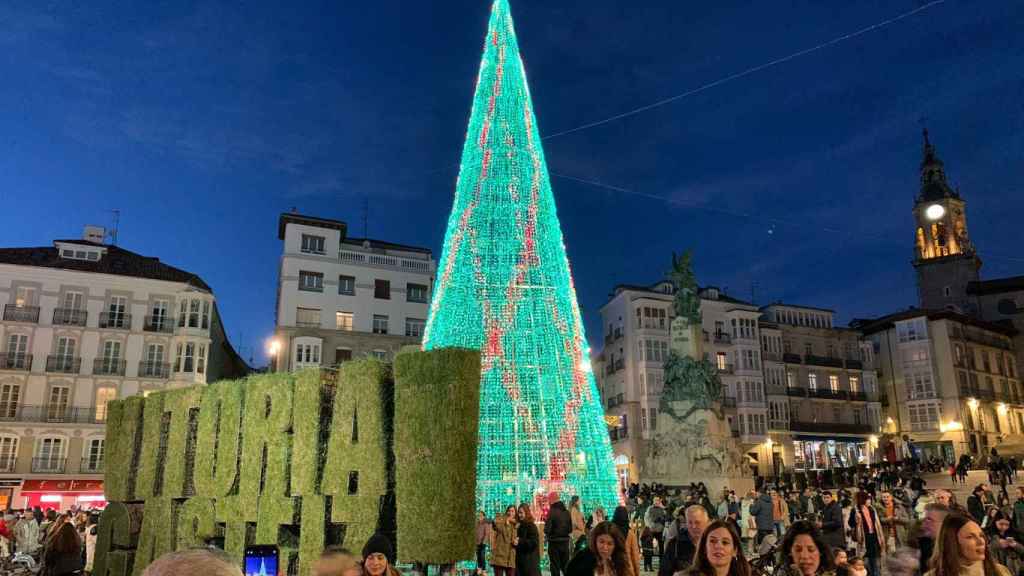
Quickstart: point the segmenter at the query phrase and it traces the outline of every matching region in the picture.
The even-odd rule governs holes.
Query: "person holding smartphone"
[[[1019,574],[1021,569],[1024,565],[1024,540],[1012,527],[1009,517],[1002,512],[997,512],[990,532],[989,546],[996,561],[1010,569],[1011,574]]]

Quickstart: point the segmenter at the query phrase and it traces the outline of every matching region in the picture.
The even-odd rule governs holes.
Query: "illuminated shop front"
[[[832,439],[816,438],[810,439],[794,440],[794,469],[799,470],[822,470],[838,468],[846,468],[858,465],[866,465],[870,463],[867,441],[858,439]]]

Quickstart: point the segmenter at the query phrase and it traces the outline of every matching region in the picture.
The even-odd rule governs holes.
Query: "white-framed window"
[[[657,424],[658,408],[649,408],[648,415],[650,427],[651,430],[657,430]]]
[[[407,283],[407,302],[423,303],[427,303],[427,294],[428,290],[427,286],[419,284]]]
[[[147,345],[146,352],[146,362],[153,364],[164,362],[164,354],[165,348],[163,344],[159,343],[152,343]]]
[[[103,466],[105,447],[105,439],[101,438],[95,438],[89,440],[86,444],[82,467],[83,471],[94,472],[98,472],[103,470]]]
[[[63,385],[55,385],[50,388],[47,405],[47,417],[49,421],[63,422],[67,417],[68,409],[70,398],[70,387]]]
[[[387,353],[385,350],[375,349],[370,352],[370,356],[371,356],[379,360],[384,361],[387,359]]]
[[[912,403],[908,405],[908,409],[911,426],[912,431],[922,431],[935,430],[939,429],[941,410],[939,403],[935,402],[927,403]]]
[[[388,325],[388,321],[389,319],[387,315],[377,315],[373,315],[372,332],[375,334],[389,334]]]
[[[324,275],[322,273],[309,271],[299,271],[299,284],[298,289],[304,291],[323,292],[323,279]]]
[[[832,392],[838,392],[839,388],[839,376],[835,374],[829,374],[829,387]]]
[[[809,372],[808,377],[808,388],[812,390],[817,390],[817,374],[813,372]]]
[[[716,352],[716,367],[719,371],[723,371],[727,369],[727,361],[728,357],[726,352]]]
[[[0,471],[5,472],[12,472],[16,465],[18,452],[19,440],[17,436],[11,435],[2,435],[0,438]]]
[[[20,383],[8,382],[0,385],[0,419],[12,419],[17,417],[21,396],[21,387]]]
[[[325,254],[324,243],[325,245],[325,237],[321,236],[302,234],[301,237],[301,252],[305,253],[320,254]]]
[[[202,306],[203,310],[202,315],[202,329],[208,329],[210,324],[211,302],[204,300]]]
[[[197,348],[196,371],[199,374],[205,374],[206,364],[206,344],[199,344]]]
[[[14,305],[19,308],[31,307],[35,305],[36,297],[36,289],[32,287],[21,286],[16,289]]]
[[[849,384],[851,392],[859,392],[859,377],[852,375],[849,378]]]
[[[901,321],[896,323],[897,337],[899,342],[906,342],[927,339],[926,318],[915,318],[909,320]]]
[[[425,327],[425,320],[417,318],[407,318],[405,320],[405,335],[408,337],[422,337]]]
[[[320,327],[320,309],[298,307],[296,310],[296,325],[300,327]]]
[[[68,291],[64,293],[62,301],[62,308],[68,310],[82,310],[84,307],[84,295],[82,292],[74,291]]]
[[[342,295],[355,295],[355,276],[340,275],[338,282],[338,293]]]
[[[24,334],[12,333],[8,335],[7,346],[4,359],[0,359],[0,368],[15,369],[30,369],[28,351],[28,336]]]
[[[197,328],[200,326],[200,308],[201,304],[198,299],[194,299],[189,302],[188,327]]]
[[[128,327],[127,297],[114,295],[110,297],[108,305],[108,327],[123,328]]]
[[[118,363],[121,357],[121,342],[117,340],[106,340],[104,344],[102,356],[103,362],[112,365]]]
[[[299,369],[314,366],[319,366],[321,362],[321,348],[322,344],[320,339],[309,337],[295,338],[293,367]]]
[[[353,312],[337,311],[336,314],[336,329],[344,331],[353,331]]]
[[[108,411],[107,407],[109,402],[115,400],[117,395],[117,391],[115,387],[100,387],[96,389],[95,412],[96,420],[102,423],[106,419]]]
[[[48,436],[37,439],[34,453],[33,470],[40,472],[63,472],[65,467],[66,454],[68,441],[65,437]]]
[[[76,343],[76,339],[71,337],[62,336],[58,338],[56,350],[56,357],[70,359],[75,356]]]

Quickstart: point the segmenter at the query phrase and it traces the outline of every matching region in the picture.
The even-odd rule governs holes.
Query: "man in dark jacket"
[[[550,563],[550,570],[551,576],[562,576],[569,562],[571,554],[571,541],[572,523],[571,516],[566,507],[561,501],[556,501],[551,506],[544,527],[545,539],[548,543],[548,552]]]
[[[920,534],[916,542],[919,553],[919,562],[920,574],[925,574],[929,569],[928,564],[933,552],[935,542],[942,524],[950,511],[947,507],[938,503],[931,503],[925,506],[923,518],[920,525]]]
[[[842,549],[846,549],[846,542],[843,518],[842,508],[839,502],[834,501],[832,493],[828,491],[822,491],[821,495],[824,506],[821,515],[820,527],[822,531],[822,536],[825,541],[833,550]]]
[[[677,536],[669,540],[665,546],[665,551],[659,566],[658,576],[672,576],[675,572],[684,570],[692,564],[696,549],[705,529],[710,523],[710,519],[705,508],[700,505],[691,505],[685,509],[684,514],[680,514],[678,522],[685,521],[685,529],[679,528]]]
[[[770,495],[764,491],[755,491],[755,500],[749,509],[749,514],[754,518],[757,531],[755,541],[755,546],[759,546],[765,537],[770,534],[773,534],[775,529],[773,509],[773,503]]]

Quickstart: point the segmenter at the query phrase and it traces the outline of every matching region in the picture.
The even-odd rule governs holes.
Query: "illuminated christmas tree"
[[[545,501],[548,494],[579,495],[587,511],[600,504],[610,514],[619,500],[609,437],[591,367],[587,345],[531,99],[507,0],[494,0],[455,193],[424,338],[424,349],[457,346],[482,350],[482,370],[477,487],[477,506],[489,514],[502,513],[508,503]]]

